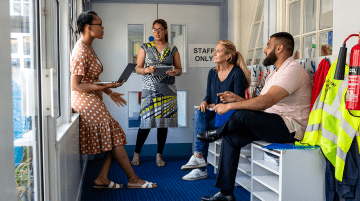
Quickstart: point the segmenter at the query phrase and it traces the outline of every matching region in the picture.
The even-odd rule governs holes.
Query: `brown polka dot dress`
[[[83,92],[71,90],[71,106],[73,111],[80,114],[80,126],[81,154],[96,154],[102,151],[111,151],[113,146],[124,145],[127,143],[125,134],[120,125],[110,114],[102,100],[102,91]],[[83,83],[91,83],[100,81],[99,76],[103,69],[101,63],[93,50],[87,46],[80,40],[76,44],[72,52],[71,67],[72,75],[82,75],[83,77],[81,81]]]

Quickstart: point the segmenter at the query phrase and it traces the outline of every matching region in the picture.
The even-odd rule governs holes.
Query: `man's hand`
[[[214,107],[214,111],[220,115],[224,115],[222,114],[229,112],[231,109],[229,104],[218,104]]]
[[[232,92],[228,91],[223,92],[225,93],[218,93],[217,96],[220,96],[220,100],[224,103],[234,102],[236,101],[236,97],[237,95]]]
[[[112,100],[119,106],[121,106],[119,105],[123,106],[127,104],[126,100],[124,100],[121,96],[125,95],[120,93],[114,92],[113,92],[109,95]]]
[[[201,105],[196,108],[197,109],[204,113],[206,110],[207,109],[209,108],[207,101],[204,101],[200,104]]]

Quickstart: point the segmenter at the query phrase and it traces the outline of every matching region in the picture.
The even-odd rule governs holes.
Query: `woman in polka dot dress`
[[[91,46],[92,43],[95,38],[102,39],[104,34],[104,28],[102,25],[102,21],[98,15],[93,11],[81,13],[77,20],[78,32],[81,32],[81,38],[76,44],[72,52],[71,67],[72,74],[71,81],[72,83],[71,104],[73,111],[80,114],[80,145],[82,154],[96,154],[102,151],[106,152],[105,158],[98,176],[94,181],[94,188],[98,189],[105,188],[117,189],[123,186],[113,182],[108,179],[108,173],[114,160],[118,162],[128,177],[128,188],[156,188],[156,184],[139,179],[132,168],[127,154],[123,146],[126,144],[126,135],[119,124],[110,114],[102,100],[102,95],[104,91],[118,106],[126,105],[126,101],[120,96],[124,95],[113,91],[109,88],[117,88],[124,83],[112,83],[104,85],[91,84],[99,81],[99,75],[103,70],[103,66]]]

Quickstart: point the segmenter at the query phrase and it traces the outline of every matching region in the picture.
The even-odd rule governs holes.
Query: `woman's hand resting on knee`
[[[201,105],[196,108],[197,109],[201,111],[201,112],[205,112],[207,108],[208,110],[209,106],[207,102],[208,101],[204,101],[200,104]]]

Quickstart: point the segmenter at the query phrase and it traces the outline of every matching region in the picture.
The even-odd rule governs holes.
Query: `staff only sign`
[[[188,58],[189,62],[189,67],[214,67],[215,65],[213,61],[214,61],[214,57],[213,54],[215,50],[216,44],[190,44],[188,45],[189,49],[189,52],[188,50],[189,56]]]

